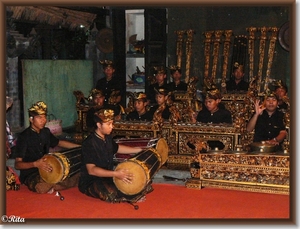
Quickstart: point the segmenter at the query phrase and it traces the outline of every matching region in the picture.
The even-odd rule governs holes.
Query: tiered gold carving
[[[289,156],[283,155],[271,155],[237,154],[207,154],[199,154],[199,160],[201,165],[200,172],[200,179],[203,187],[207,186],[222,187],[227,186],[233,189],[241,189],[249,191],[256,191],[272,193],[289,194],[289,164],[290,166]]]
[[[224,46],[223,51],[223,68],[221,82],[221,91],[223,94],[226,90],[226,84],[228,69],[228,62],[230,51],[231,38],[233,30],[225,30],[224,34],[225,34]]]
[[[185,82],[188,83],[189,81],[190,74],[191,60],[192,50],[192,46],[193,36],[195,31],[190,29],[186,31],[187,35],[186,48],[186,69]]]

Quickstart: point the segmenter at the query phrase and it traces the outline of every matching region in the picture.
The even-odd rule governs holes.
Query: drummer
[[[47,120],[47,106],[42,100],[34,104],[28,109],[30,126],[23,131],[18,137],[16,145],[16,151],[15,168],[20,171],[20,179],[21,183],[26,185],[30,191],[41,193],[51,193],[54,191],[58,191],[77,186],[78,182],[79,173],[56,184],[50,184],[43,181],[39,173],[39,169],[51,172],[53,168],[48,164],[46,160],[41,158],[45,155],[49,153],[49,149],[58,146],[64,148],[71,148],[80,147],[80,145],[64,140],[60,140],[50,132],[49,128],[45,127]]]
[[[121,193],[117,188],[113,181],[113,178],[122,180],[126,184],[131,184],[134,177],[132,173],[129,173],[127,169],[114,170],[114,154],[118,153],[127,154],[135,154],[141,152],[142,148],[138,147],[134,147],[117,144],[113,139],[112,133],[114,118],[114,111],[109,109],[102,109],[94,113],[94,119],[96,124],[95,131],[86,138],[82,145],[82,162],[81,173],[78,187],[81,192],[86,195],[95,198],[108,202],[116,203],[123,202],[135,202],[144,200],[145,194],[153,190],[151,184],[145,187],[145,189],[138,194],[130,196]]]
[[[268,93],[265,97],[263,105],[261,104],[259,99],[254,102],[255,108],[255,112],[249,121],[247,125],[247,131],[250,132],[254,130],[254,142],[258,142],[265,141],[268,143],[276,145],[280,145],[283,141],[286,138],[287,134],[284,123],[284,114],[277,109],[278,103],[278,96],[274,93]]]

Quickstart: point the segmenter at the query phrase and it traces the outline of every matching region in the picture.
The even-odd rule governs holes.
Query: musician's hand
[[[260,100],[256,100],[254,104],[255,106],[255,110],[256,114],[262,114],[263,110],[264,110],[267,108],[263,105],[265,104],[260,104]]]
[[[47,158],[42,158],[38,160],[35,163],[35,167],[36,167],[43,170],[47,172],[52,172],[53,169],[52,169],[51,165],[47,162]]]
[[[274,139],[266,141],[266,143],[274,145],[279,145],[279,142]]]
[[[125,183],[131,184],[134,176],[132,173],[130,173],[128,169],[119,169],[115,171],[117,172],[117,173],[116,177],[121,180]]]

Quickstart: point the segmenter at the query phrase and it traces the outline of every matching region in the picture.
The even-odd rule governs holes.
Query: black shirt
[[[248,91],[249,83],[243,80],[241,80],[237,85],[234,79],[232,79],[226,82],[226,87],[227,91]]]
[[[162,118],[167,121],[168,120],[169,120],[171,113],[169,109],[169,106],[166,106],[162,113]],[[151,116],[153,116],[155,112],[159,107],[159,105],[154,105],[156,106],[151,107],[149,112],[153,115]]]
[[[168,91],[187,91],[187,83],[186,83],[182,81],[179,81],[181,82],[177,85],[176,86],[175,82],[171,82],[167,84],[167,87]]]
[[[219,106],[219,108],[216,112],[212,113],[205,108],[198,112],[197,119],[195,119],[199,122],[206,123],[227,123],[231,124],[232,123],[232,119],[231,112],[228,110],[224,108],[220,108]]]
[[[288,108],[288,104],[284,102],[283,103],[279,105],[278,103],[278,109],[283,112],[285,112]]]
[[[38,133],[30,127],[28,127],[18,136],[18,140],[16,146],[16,158],[22,158],[23,162],[33,162],[41,158],[46,154],[49,153],[49,148],[52,148],[58,145],[59,139],[54,136],[50,131],[49,128],[44,128]],[[32,168],[28,169],[20,169],[20,179],[23,184],[27,177],[27,176],[32,173],[38,172],[38,168]]]
[[[113,158],[115,153],[117,153],[119,145],[113,140],[112,135],[105,136],[105,141],[99,138],[95,133],[91,133],[82,143],[82,164],[80,172],[79,189],[83,194],[85,191],[95,180],[100,181],[105,178],[89,175],[85,164],[94,164],[98,167],[108,170],[113,170],[114,166]]]
[[[278,136],[281,130],[285,130],[285,126],[283,120],[283,113],[277,110],[270,116],[268,114],[266,110],[264,110],[262,114],[258,117],[255,127],[254,140],[254,142],[258,142],[263,141],[270,140]]]
[[[163,86],[159,86],[159,84],[158,83],[154,83],[154,84],[149,85],[148,90],[146,92],[147,97],[150,102],[150,104],[157,104],[156,99],[156,94],[155,89],[157,89],[157,91],[160,87],[164,87]],[[166,86],[166,84],[163,85]]]
[[[152,121],[153,117],[153,113],[152,113],[148,111],[147,110],[144,114],[140,115],[139,115],[137,111],[133,111],[131,112],[126,116],[126,120],[131,121]]]
[[[106,78],[107,77],[104,77],[98,80],[96,85],[96,89],[101,90],[102,90],[105,96],[105,103],[108,103],[109,98],[113,90],[114,91],[120,91],[121,96],[122,94],[122,87],[120,79],[119,79],[114,76],[113,76],[111,80],[107,81]]]

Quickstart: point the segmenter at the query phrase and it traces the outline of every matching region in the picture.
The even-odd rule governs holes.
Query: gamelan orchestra
[[[15,168],[20,170],[20,182],[25,184],[31,191],[42,193],[62,190],[77,185],[82,194],[110,202],[127,202],[132,204],[144,200],[147,193],[153,191],[152,178],[162,168],[190,171],[191,177],[184,182],[187,188],[201,189],[207,187],[214,187],[259,192],[289,194],[290,105],[287,86],[284,81],[271,79],[271,70],[278,31],[277,27],[247,28],[249,36],[235,36],[234,45],[241,45],[238,49],[240,53],[230,60],[232,30],[204,31],[204,64],[203,87],[199,87],[199,76],[190,76],[191,68],[193,30],[176,31],[178,39],[176,44],[177,61],[167,66],[154,66],[154,75],[147,78],[148,88],[137,92],[123,91],[124,87],[114,77],[115,66],[113,60],[101,60],[105,77],[99,80],[88,96],[78,90],[72,91],[76,99],[77,115],[75,141],[71,143],[55,137],[46,126],[47,104],[43,101],[38,101],[28,108],[30,126],[19,135],[16,145],[17,149]],[[59,146],[67,149],[59,152],[49,152],[49,148]],[[254,50],[270,48],[259,53],[258,61],[254,60]],[[259,30],[260,44],[255,46],[254,38]],[[126,106],[121,106],[121,95],[126,95]],[[263,72],[265,62],[267,70]],[[219,58],[222,49],[223,57]],[[222,66],[221,70],[216,66]],[[166,77],[169,73],[170,79]]]

